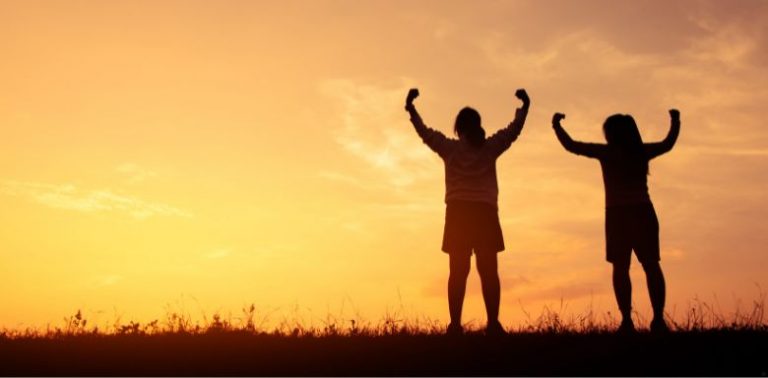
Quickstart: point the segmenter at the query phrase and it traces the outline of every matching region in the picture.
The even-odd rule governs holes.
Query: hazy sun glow
[[[448,134],[457,111],[466,104],[478,108],[489,133],[507,124],[515,114],[514,89],[525,87],[532,98],[531,114],[520,138],[499,161],[500,211],[507,249],[500,257],[503,322],[518,323],[545,306],[615,312],[608,264],[604,262],[602,182],[597,162],[569,155],[558,144],[548,121],[556,110],[567,114],[566,126],[576,140],[602,141],[600,126],[605,117],[617,112],[634,114],[646,142],[662,139],[669,127],[667,109],[675,107],[682,111],[682,132],[675,150],[651,163],[650,189],[661,223],[662,265],[667,276],[669,312],[684,308],[697,296],[731,311],[767,287],[768,134],[763,113],[768,100],[768,2],[681,1],[673,2],[556,1],[460,2],[430,1],[1,1],[0,10],[0,328],[55,324],[78,309],[101,321],[156,319],[175,306],[194,315],[237,311],[248,303],[277,319],[300,311],[309,318],[342,313],[376,320],[389,311],[446,320],[447,257],[440,250],[444,210],[443,162],[420,142],[401,107],[408,87],[420,87],[418,106],[427,124]],[[477,276],[471,274],[464,319],[485,322]],[[642,272],[636,262],[632,270],[636,308],[647,317],[649,305]]]

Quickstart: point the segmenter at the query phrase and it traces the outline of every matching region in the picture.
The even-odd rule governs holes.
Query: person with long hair
[[[524,89],[518,89],[515,94],[523,103],[516,111],[515,119],[506,127],[487,138],[481,123],[480,113],[469,107],[462,108],[455,119],[454,132],[458,139],[448,138],[439,131],[426,127],[412,101],[419,95],[418,89],[411,89],[407,96],[405,108],[416,131],[426,145],[440,156],[444,162],[446,191],[445,197],[446,209],[442,248],[449,256],[448,301],[451,321],[447,329],[448,334],[457,335],[463,332],[461,318],[467,280],[470,269],[472,253],[476,256],[477,269],[480,276],[487,317],[486,334],[495,335],[506,333],[498,319],[500,296],[500,283],[498,272],[497,253],[505,249],[498,213],[498,187],[496,169],[496,160],[518,137],[525,122],[531,101]]]
[[[605,220],[606,258],[613,266],[612,278],[615,295],[622,317],[618,333],[634,333],[635,329],[631,316],[631,284],[629,272],[632,251],[634,251],[645,272],[653,313],[653,318],[650,327],[652,332],[660,333],[669,332],[664,318],[665,294],[665,280],[660,265],[659,225],[656,213],[648,192],[647,177],[649,173],[649,161],[671,150],[677,140],[680,129],[680,114],[678,110],[670,109],[671,127],[664,141],[644,144],[633,116],[625,114],[616,114],[607,118],[602,128],[607,144],[586,143],[574,141],[560,124],[566,115],[555,112],[552,122],[557,138],[566,150],[575,154],[599,160],[602,170],[605,193],[606,216]]]

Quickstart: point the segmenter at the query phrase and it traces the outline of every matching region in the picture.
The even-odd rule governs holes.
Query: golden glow
[[[526,320],[524,313],[565,302],[571,310],[614,311],[609,265],[603,261],[603,191],[598,164],[562,151],[548,123],[555,110],[569,114],[565,124],[575,139],[601,141],[600,126],[606,116],[619,112],[634,114],[646,141],[662,139],[668,129],[667,108],[676,107],[682,111],[683,129],[676,149],[651,164],[650,187],[661,223],[662,265],[667,276],[669,313],[696,297],[717,299],[726,312],[757,296],[756,284],[765,287],[768,166],[768,137],[763,114],[768,98],[766,35],[768,11],[764,2],[617,3],[608,1],[475,3],[471,2],[203,1],[3,1],[0,12],[0,328],[54,323],[79,309],[102,321],[161,318],[167,306],[179,306],[193,315],[238,310],[251,302],[264,312],[290,315],[297,305],[318,318],[342,312],[375,320],[390,311],[446,320],[447,257],[439,251],[443,217],[443,164],[416,137],[401,106],[408,87],[419,86],[422,95],[417,104],[428,125],[449,134],[454,114],[465,104],[478,108],[489,133],[507,124],[515,114],[514,89],[527,88],[533,107],[522,136],[499,161],[500,213],[508,250],[501,255],[502,319],[509,324]],[[485,322],[475,273],[471,275],[464,319]],[[637,264],[632,269],[636,307],[647,316],[649,306],[641,270]]]

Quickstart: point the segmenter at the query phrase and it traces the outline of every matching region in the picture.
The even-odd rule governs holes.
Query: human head
[[[648,162],[645,156],[643,146],[643,142],[636,123],[633,117],[627,114],[615,114],[608,117],[603,125],[603,132],[608,145],[617,148],[626,153],[626,155],[647,173],[648,171]]]
[[[607,142],[611,145],[630,148],[642,145],[642,140],[636,123],[633,117],[627,114],[614,114],[607,118],[603,126],[603,132]]]
[[[481,125],[481,118],[479,113],[474,109],[470,107],[464,107],[457,115],[454,127],[455,134],[461,139],[467,139],[473,146],[478,147],[482,145],[485,140],[485,132]]]

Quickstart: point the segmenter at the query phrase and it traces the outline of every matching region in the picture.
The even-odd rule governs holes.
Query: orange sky
[[[763,112],[768,99],[768,3],[759,1],[699,1],[661,2],[565,1],[455,2],[433,1],[0,1],[0,328],[55,324],[78,309],[97,321],[161,318],[169,306],[197,315],[238,310],[250,302],[273,319],[300,315],[317,323],[329,313],[378,319],[389,310],[446,321],[447,257],[439,251],[444,207],[443,163],[418,140],[401,106],[408,87],[419,86],[422,95],[417,104],[427,124],[448,134],[457,110],[468,104],[478,109],[489,133],[509,123],[518,104],[513,90],[524,86],[532,97],[532,109],[522,136],[498,162],[501,219],[508,249],[500,257],[503,321],[514,326],[546,305],[559,308],[561,300],[577,314],[591,303],[595,310],[616,312],[603,247],[603,193],[598,163],[570,155],[559,146],[548,123],[554,111],[567,113],[566,127],[576,139],[601,142],[600,124],[610,113],[633,113],[647,142],[663,138],[668,128],[667,108],[681,109],[684,128],[675,150],[651,163],[650,190],[661,222],[662,266],[667,274],[669,311],[679,315],[695,297],[717,304],[727,315],[741,301],[745,308],[766,288],[768,225],[762,218],[768,210],[768,139]],[[476,273],[472,273],[464,318],[485,322]],[[635,263],[632,270],[636,307],[647,316],[649,306],[641,269]]]

